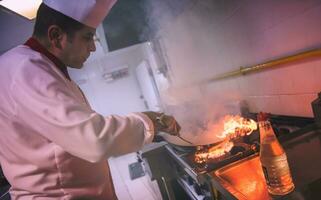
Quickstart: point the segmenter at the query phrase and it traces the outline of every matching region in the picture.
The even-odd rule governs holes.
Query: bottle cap
[[[267,121],[269,118],[270,114],[269,113],[261,112],[257,114],[257,118],[258,122],[263,121]]]

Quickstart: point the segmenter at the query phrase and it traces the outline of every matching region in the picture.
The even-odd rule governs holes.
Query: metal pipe
[[[212,78],[203,81],[203,83],[207,83],[224,79],[237,76],[244,75],[251,73],[257,72],[263,70],[269,69],[275,67],[279,67],[284,64],[286,64],[297,61],[300,61],[304,59],[317,57],[321,57],[321,49],[314,49],[316,50],[312,50],[304,52],[289,56],[270,61],[264,63],[248,67],[240,67],[240,69],[221,74]]]

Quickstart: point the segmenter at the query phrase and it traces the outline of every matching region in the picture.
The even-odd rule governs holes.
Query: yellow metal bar
[[[216,76],[205,81],[203,82],[207,83],[224,79],[237,76],[244,75],[251,73],[257,72],[259,71],[281,66],[292,62],[300,61],[305,59],[317,57],[321,57],[321,49],[314,49],[316,50],[312,50],[304,52],[289,56],[270,61],[264,63],[248,67],[241,67],[239,68],[241,69],[232,71]]]

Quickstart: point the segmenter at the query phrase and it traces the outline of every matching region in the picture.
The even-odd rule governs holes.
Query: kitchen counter
[[[264,178],[260,164],[259,155],[257,154],[226,166],[211,173],[213,183],[225,198],[230,199],[301,199],[317,199],[321,197],[321,130],[317,125],[313,125],[297,132],[295,137],[284,141],[280,140],[286,152],[291,172],[295,186],[295,190],[289,194],[284,196],[270,196],[267,191]]]

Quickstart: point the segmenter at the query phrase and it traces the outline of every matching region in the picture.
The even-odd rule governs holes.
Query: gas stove
[[[146,171],[152,179],[157,181],[163,200],[178,200],[182,199],[191,200],[231,199],[237,199],[232,195],[221,185],[213,179],[213,173],[223,167],[252,156],[258,154],[259,150],[259,131],[254,131],[251,135],[242,137],[240,140],[234,142],[234,146],[230,151],[220,157],[201,163],[195,162],[195,153],[201,149],[211,148],[212,145],[190,148],[178,147],[164,141],[152,144],[143,149],[141,155],[146,167]],[[303,134],[310,129],[305,127],[312,127],[314,123],[314,119],[310,118],[286,116],[275,115],[271,115],[270,120],[273,125],[275,132],[281,143]],[[257,113],[252,113],[246,112],[243,117],[255,119]]]
[[[188,153],[182,152],[169,144],[164,145],[165,148],[169,157],[171,169],[175,171],[174,178],[175,176],[177,182],[183,189],[188,195],[190,199],[214,199],[210,197],[218,197],[218,194],[213,187],[211,183],[209,174],[213,171],[243,158],[245,158],[259,151],[257,143],[250,144],[241,142],[243,143],[236,143],[229,153],[227,152],[223,155],[214,159],[209,160],[203,163],[197,163],[195,160],[195,153],[199,150],[192,151]],[[179,197],[175,199],[183,199]],[[207,148],[206,146],[201,148]],[[176,193],[171,195],[177,195]],[[168,199],[174,199],[173,197]],[[184,199],[188,199],[185,196]]]

